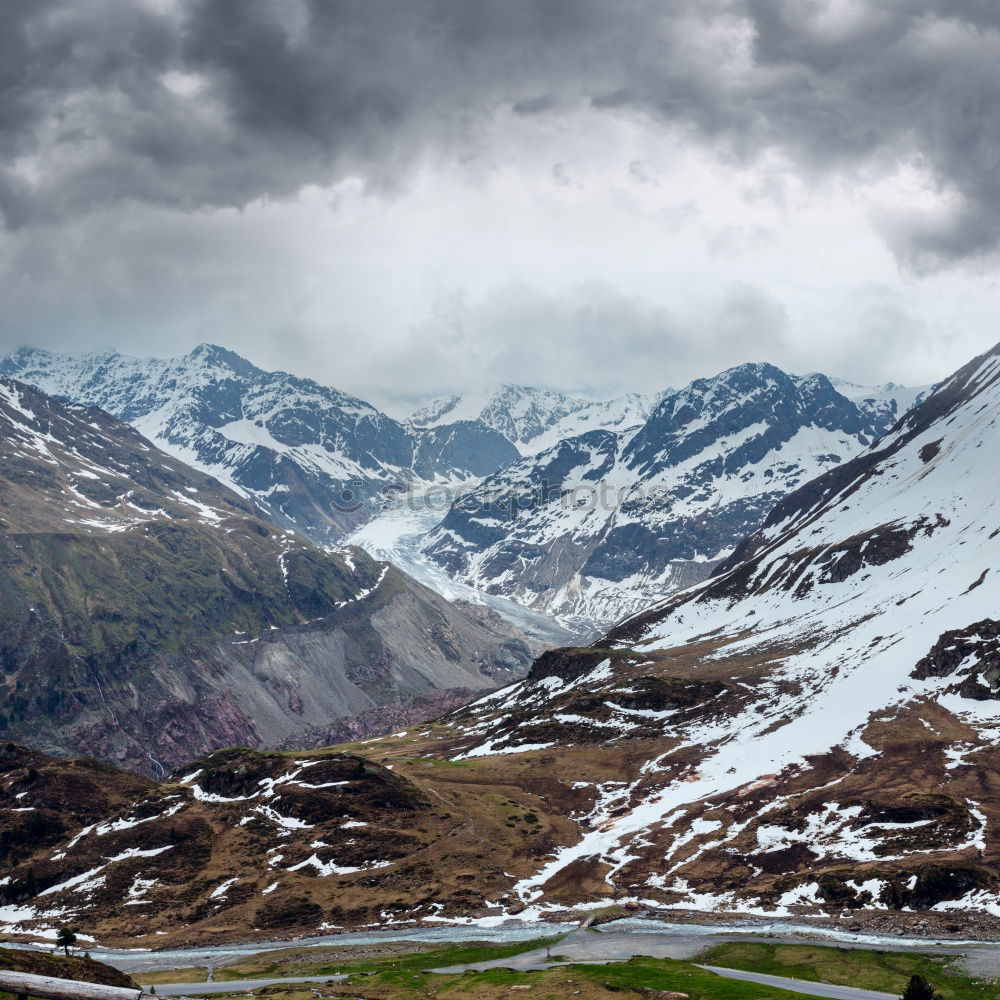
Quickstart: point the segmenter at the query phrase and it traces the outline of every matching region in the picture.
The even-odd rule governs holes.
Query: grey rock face
[[[87,754],[149,773],[160,773],[222,745],[270,746],[344,717],[451,689],[476,690],[505,684],[526,672],[538,648],[486,608],[449,602],[400,571],[354,548],[326,551],[266,521],[256,507],[214,479],[159,451],[133,428],[97,409],[66,406],[26,384],[0,379],[0,737],[67,755]]]

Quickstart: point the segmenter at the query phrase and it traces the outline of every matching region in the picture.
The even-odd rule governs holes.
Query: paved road
[[[702,965],[698,967],[724,977],[778,988],[801,994],[837,1000],[899,1000],[896,995],[844,986],[813,982],[738,970]]]
[[[599,932],[582,928],[575,929],[548,949],[542,948],[511,957],[485,961],[429,971],[445,973],[459,973],[469,970],[478,971],[501,967],[525,971],[534,971],[547,968],[552,962],[547,955],[558,956],[561,962],[576,964],[601,964],[611,962],[627,961],[636,955],[681,960],[688,960],[698,955],[714,942],[703,935],[678,933],[664,934],[639,934],[617,931],[612,924],[603,926]]]
[[[332,975],[223,981],[217,981],[198,983],[168,984],[157,984],[155,988],[157,996],[199,996],[207,994],[216,994],[238,992],[248,992],[261,987],[280,984],[321,983],[346,979],[346,974]],[[142,984],[140,975],[137,980]]]

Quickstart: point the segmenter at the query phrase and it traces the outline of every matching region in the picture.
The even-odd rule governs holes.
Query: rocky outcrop
[[[912,676],[919,679],[938,678],[954,678],[956,682],[953,689],[963,697],[981,700],[1000,698],[1000,621],[985,619],[966,628],[944,632],[926,656],[916,663]]]
[[[67,408],[24,384],[0,378],[0,584],[0,736],[63,754],[87,753],[154,776],[223,745],[268,745],[380,706],[447,689],[475,690],[495,687],[523,674],[538,650],[488,609],[447,601],[401,572],[355,548],[325,552],[267,522],[253,505],[215,481],[158,451],[130,427],[97,410]]]
[[[604,649],[565,647],[544,652],[534,663],[527,678],[532,681],[538,681],[548,677],[554,677],[563,680],[574,680],[594,669],[609,656]]]

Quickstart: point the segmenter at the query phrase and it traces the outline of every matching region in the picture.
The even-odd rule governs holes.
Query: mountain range
[[[180,359],[137,359],[114,353],[72,355],[25,349],[0,360],[0,371],[75,404],[99,406],[132,425],[165,452],[227,484],[276,524],[322,546],[352,540],[446,595],[489,604],[515,626],[552,638],[568,631],[587,637],[669,592],[704,579],[781,497],[812,476],[849,458],[886,431],[925,391],[891,384],[870,388],[815,375],[796,378],[768,365],[747,364],[675,391],[594,401],[543,388],[505,384],[484,393],[434,399],[401,423],[349,394],[280,372],[266,372],[224,348],[204,344]],[[527,620],[518,605],[537,613]]]
[[[88,754],[160,776],[193,757],[227,744],[271,745],[344,718],[365,716],[373,728],[383,707],[389,719],[405,718],[409,701],[440,695],[439,709],[524,673],[538,647],[485,607],[447,601],[394,567],[372,559],[360,549],[321,550],[299,535],[273,525],[254,504],[213,478],[158,450],[132,427],[93,407],[65,405],[22,383],[0,378],[0,733],[51,752]]]
[[[629,618],[589,646],[549,650],[536,659],[526,677],[439,720],[369,741],[309,752],[221,751],[155,784],[81,762],[57,761],[13,745],[3,748],[0,832],[12,869],[0,892],[0,919],[8,933],[45,929],[69,918],[86,922],[103,941],[170,943],[200,930],[267,934],[390,923],[542,916],[617,903],[656,914],[684,910],[841,917],[864,926],[893,910],[897,928],[942,935],[995,934],[1000,928],[1000,754],[1000,633],[993,576],[1000,561],[1000,511],[993,457],[1000,447],[1000,345],[958,371],[852,458],[803,482],[781,499],[708,579]],[[73,775],[92,792],[62,819],[60,802]]]
[[[76,404],[97,406],[133,426],[165,452],[213,476],[253,502],[273,521],[321,544],[340,540],[350,529],[370,518],[384,496],[415,481],[458,480],[481,477],[520,457],[518,451],[506,437],[484,424],[464,420],[427,430],[406,426],[349,394],[280,372],[265,372],[229,350],[203,344],[184,357],[168,360],[130,357],[113,352],[73,355],[24,348],[0,361],[0,372]]]

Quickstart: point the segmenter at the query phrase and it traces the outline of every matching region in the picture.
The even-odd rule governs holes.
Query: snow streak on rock
[[[887,431],[920,391],[890,386],[872,390],[840,383],[852,398],[836,390],[826,376],[791,377],[770,365],[745,365],[663,395],[642,421],[615,430],[609,422],[587,431],[582,409],[552,424],[563,439],[492,475],[457,501],[424,545],[424,552],[460,581],[491,594],[507,596],[535,609],[552,611],[579,629],[594,623],[608,626],[671,592],[701,581],[748,534],[757,528],[776,502],[809,479],[857,454]],[[572,419],[576,436],[564,436]],[[531,441],[550,440],[549,431]]]

